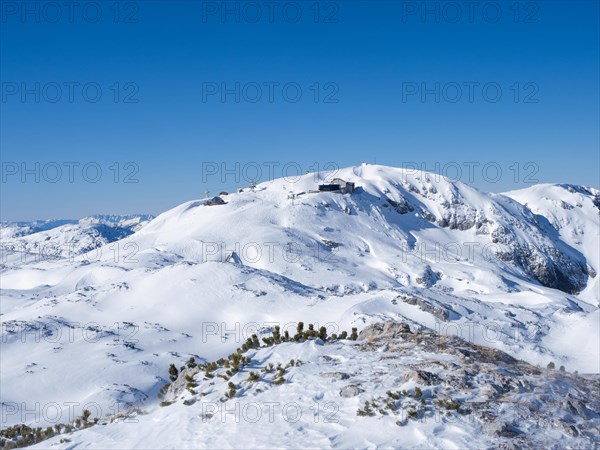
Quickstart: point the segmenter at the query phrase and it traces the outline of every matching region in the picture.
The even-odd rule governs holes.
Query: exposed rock
[[[259,349],[257,358],[264,366],[272,355],[295,356],[294,349],[302,356],[303,364],[286,368],[290,376],[285,383],[274,383],[276,375],[265,371],[261,384],[250,382],[246,371],[226,376],[226,367],[216,368],[212,377],[195,376],[193,381],[199,385],[195,393],[186,391],[188,381],[198,372],[198,368],[182,370],[178,378],[169,388],[164,403],[183,402],[187,406],[203,400],[228,402],[231,383],[238,388],[236,401],[256,401],[255,395],[264,394],[272,389],[284,390],[296,380],[313,376],[306,382],[318,386],[311,398],[322,399],[332,384],[345,379],[344,386],[333,391],[343,409],[360,405],[356,414],[366,420],[390,420],[400,426],[412,421],[450,423],[458,429],[478,434],[478,442],[488,442],[490,448],[552,448],[555,442],[558,448],[596,448],[600,442],[600,395],[597,377],[586,378],[564,371],[548,370],[520,361],[501,351],[473,344],[457,337],[422,332],[413,334],[406,323],[387,321],[366,326],[360,333],[358,343],[336,340],[314,345],[318,340],[309,340],[303,343],[286,342],[275,352],[268,348]],[[344,372],[338,371],[340,361],[345,361]],[[330,344],[333,348],[322,352]]]
[[[520,245],[513,239],[496,233],[494,237],[496,243],[506,244],[510,250],[499,251],[495,254],[500,260],[514,264],[521,267],[543,285],[549,287],[561,290],[575,295],[587,284],[588,272],[586,267],[580,263],[570,259],[554,248],[545,247],[541,249],[528,245]]]
[[[407,201],[404,197],[401,197],[401,200],[397,202],[391,199],[387,198],[387,202],[400,214],[405,214],[414,210],[414,209]]]
[[[403,378],[402,378],[404,382],[409,381],[413,381],[419,384],[428,386],[441,383],[441,379],[435,374],[431,372],[419,370],[409,370],[404,374]]]
[[[331,249],[333,249],[337,248],[342,245],[342,244],[329,240],[325,239],[321,239],[324,245]]]
[[[428,266],[427,266],[423,272],[415,279],[416,282],[426,287],[431,287],[440,280],[440,274],[435,272]]]
[[[173,382],[169,386],[166,392],[163,396],[164,401],[168,402],[171,401],[175,401],[180,394],[186,389],[187,383],[186,376],[192,377],[197,374],[200,370],[197,366],[194,368],[186,368],[180,372],[178,378]]]
[[[600,210],[600,194],[596,194],[593,199],[593,202],[594,206]]]
[[[340,396],[345,398],[349,398],[358,396],[364,390],[360,389],[357,385],[350,385],[343,387],[340,391]]]
[[[350,377],[347,373],[339,372],[326,372],[321,375],[327,378],[331,378],[335,380],[345,380],[350,378]]]
[[[221,197],[217,196],[214,197],[206,201],[205,206],[209,206],[222,205],[226,204],[226,203]]]
[[[450,313],[448,309],[442,307],[434,304],[430,301],[418,297],[412,296],[401,298],[405,303],[418,306],[422,310],[433,315],[435,317],[443,321],[448,321]]]
[[[366,327],[359,333],[358,338],[361,340],[370,340],[368,339],[376,337],[379,339],[394,339],[403,336],[404,334],[411,333],[410,328],[407,324],[393,321],[387,321],[374,324]]]

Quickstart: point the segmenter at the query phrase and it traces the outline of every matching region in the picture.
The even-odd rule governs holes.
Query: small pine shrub
[[[319,338],[324,341],[326,341],[327,337],[327,331],[326,327],[322,326],[319,330]]]
[[[179,372],[174,363],[169,366],[169,377],[172,382],[176,381],[178,376]]]
[[[237,389],[235,385],[231,382],[228,383],[229,390],[226,394],[226,397],[230,399],[235,397],[237,392]]]
[[[443,399],[437,401],[437,404],[442,407],[448,410],[453,410],[458,411],[460,407],[460,403],[454,400],[447,400]]]
[[[360,409],[360,407],[357,411],[357,415],[360,416],[372,416],[373,414],[373,412],[370,405],[368,401],[365,401],[365,404],[363,409]]]
[[[393,393],[392,391],[387,391],[386,394],[391,398],[394,400],[396,400],[400,399],[400,392]]]
[[[417,398],[421,398],[422,396],[422,392],[421,388],[417,386],[416,388],[415,386],[414,397]]]

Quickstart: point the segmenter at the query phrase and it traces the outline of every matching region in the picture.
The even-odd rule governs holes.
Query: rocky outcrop
[[[456,337],[444,336],[427,333],[411,333],[407,324],[395,322],[371,324],[361,331],[359,338],[365,340],[361,350],[370,352],[381,346],[386,347],[386,361],[401,361],[419,354],[418,363],[397,365],[400,383],[412,382],[427,390],[427,396],[446,399],[437,402],[447,408],[453,409],[479,423],[483,431],[496,441],[498,445],[513,448],[532,448],[543,447],[543,437],[545,433],[556,432],[581,439],[576,446],[594,448],[600,444],[600,391],[598,383],[568,372],[540,368],[514,358],[502,351],[472,344]],[[420,411],[422,417],[427,417],[427,406]]]
[[[210,206],[223,205],[227,203],[221,198],[222,197],[217,196],[214,197],[210,199],[205,202],[205,206]]]

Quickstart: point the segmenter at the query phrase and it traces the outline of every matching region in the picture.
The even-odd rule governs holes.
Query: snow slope
[[[512,191],[504,194],[526,206],[535,214],[542,227],[546,229],[549,235],[553,234],[559,239],[585,256],[589,268],[589,272],[597,274],[600,270],[600,228],[598,224],[598,218],[600,214],[600,191],[588,187],[563,184],[540,184],[527,189]],[[592,302],[599,299],[600,286],[599,282],[600,278],[596,276],[592,278],[586,289],[579,296]]]
[[[142,413],[135,413],[115,421],[102,417],[97,425],[81,431],[67,432],[39,444],[40,448],[261,448],[489,448],[507,447],[530,448],[590,448],[600,444],[600,396],[588,380],[560,370],[544,370],[513,359],[505,353],[475,346],[455,337],[446,338],[433,334],[414,334],[403,324],[387,322],[366,327],[356,341],[309,339],[302,342],[287,342],[250,349],[241,355],[239,369],[232,369],[233,355],[220,365],[196,367],[194,362],[183,369],[164,394],[164,402]]]
[[[128,237],[70,257],[24,260],[17,254],[7,254],[0,272],[2,327],[2,400],[6,424],[36,421],[23,413],[29,405],[74,402],[79,413],[91,401],[107,411],[118,405],[149,407],[156,404],[156,394],[166,380],[166,368],[173,362],[183,363],[192,355],[198,360],[213,360],[232,352],[255,330],[268,331],[274,323],[316,322],[333,331],[363,326],[384,319],[400,319],[416,327],[461,336],[471,342],[496,348],[531,363],[545,365],[552,360],[572,371],[600,373],[598,263],[588,246],[598,248],[598,206],[585,200],[577,212],[586,241],[580,245],[564,237],[552,221],[551,214],[563,213],[552,205],[543,213],[524,206],[518,194],[488,194],[458,182],[450,182],[434,174],[364,164],[332,173],[308,174],[297,180],[276,180],[258,185],[256,190],[222,196],[225,205],[206,206],[206,199],[187,202],[162,214]],[[335,176],[355,182],[360,188],[351,195],[309,192]],[[49,422],[41,411],[36,416],[40,423]],[[529,192],[526,196],[540,198],[549,194]],[[234,250],[237,263],[225,262]]]

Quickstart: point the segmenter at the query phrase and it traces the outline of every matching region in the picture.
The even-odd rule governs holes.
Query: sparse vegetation
[[[327,331],[326,327],[322,326],[319,330],[319,338],[324,341],[328,340],[327,339]]]
[[[452,410],[459,411],[460,407],[460,403],[456,402],[458,401],[452,400],[441,399],[436,402],[439,406],[448,410]]]
[[[0,448],[3,450],[26,447],[42,442],[55,436],[60,434],[69,433],[76,429],[84,429],[93,426],[98,422],[99,418],[95,418],[91,421],[89,420],[91,416],[91,412],[87,409],[82,412],[82,416],[75,418],[74,422],[76,427],[70,424],[57,424],[45,428],[39,427],[30,427],[24,424],[20,424],[5,428],[0,431]],[[65,437],[60,442],[70,442]]]
[[[176,364],[171,364],[169,368],[169,378],[173,383],[176,379],[177,380],[179,372],[175,365]]]
[[[399,391],[395,393],[391,391],[388,390],[386,393],[388,396],[394,400],[399,400],[401,396],[401,395],[400,391]]]
[[[234,383],[230,382],[228,384],[229,391],[226,393],[226,397],[230,399],[235,397],[237,392],[237,389]]]
[[[363,409],[360,409],[360,407],[357,411],[357,415],[360,416],[373,416],[374,414],[373,410],[372,410],[370,405],[368,401],[365,401],[365,403]]]
[[[280,376],[280,377],[272,382],[272,384],[276,385],[280,385],[284,383],[285,381],[285,379],[284,378]]]
[[[204,370],[204,380],[220,378],[227,382],[227,390],[224,395],[226,399],[234,398],[237,394],[237,387],[230,379],[245,367],[251,364],[251,357],[243,354],[250,350],[268,347],[286,342],[302,342],[312,339],[320,339],[325,342],[348,339],[348,332],[342,331],[339,336],[335,333],[328,337],[326,327],[321,326],[317,332],[313,323],[308,324],[308,328],[304,330],[304,324],[301,320],[297,325],[297,333],[291,338],[287,329],[282,336],[280,326],[275,326],[271,336],[262,337],[262,342],[255,333],[243,343],[241,347],[227,357],[203,364],[198,364],[193,356],[189,358],[185,365],[178,369],[175,364],[169,364],[169,381],[174,382],[187,370],[193,369]],[[272,374],[271,384],[275,386],[284,384],[286,380],[284,376],[289,368],[301,366],[302,361],[292,359],[284,366],[280,363],[276,366],[271,362],[261,370],[263,374]],[[186,373],[184,379],[186,383],[185,388],[193,396],[200,395],[205,396],[206,392],[198,393],[195,389],[198,385],[192,373]],[[248,375],[247,381],[252,384],[261,380],[261,372],[251,371]],[[159,391],[159,399],[164,399],[171,385],[170,383],[164,385]],[[353,326],[350,339],[357,340],[358,336],[357,328]],[[161,401],[160,406],[167,406],[173,403],[168,401]],[[185,399],[186,405],[193,404],[193,399]],[[226,371],[215,374],[220,368],[226,369]],[[383,406],[377,409],[384,415]],[[373,412],[374,404],[369,411],[369,415]]]

